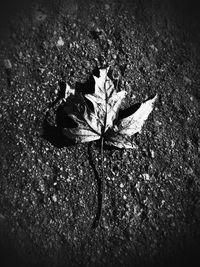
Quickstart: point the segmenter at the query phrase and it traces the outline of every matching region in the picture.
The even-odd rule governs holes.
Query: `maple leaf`
[[[99,224],[103,208],[104,194],[104,177],[105,179],[104,170],[104,159],[103,144],[105,143],[120,148],[136,148],[136,146],[131,139],[132,136],[138,132],[140,132],[149,115],[153,109],[157,96],[150,99],[139,104],[139,108],[124,118],[120,119],[118,115],[120,107],[126,95],[126,91],[124,90],[117,92],[112,81],[108,76],[108,68],[98,70],[100,73],[99,77],[94,76],[95,86],[94,94],[86,94],[83,96],[80,92],[79,94],[67,84],[65,92],[65,97],[61,101],[65,101],[64,110],[71,119],[75,122],[72,127],[64,128],[63,133],[69,138],[78,142],[89,142],[101,139],[101,162],[102,176],[100,179],[100,194],[98,195],[99,203],[99,211],[94,222],[95,229]]]
[[[136,133],[141,131],[142,127],[153,109],[154,104],[157,96],[142,103],[136,111],[130,115],[120,120],[118,117],[118,112],[122,102],[126,95],[126,91],[117,92],[112,81],[108,76],[108,68],[100,69],[100,77],[93,76],[95,81],[95,90],[93,94],[85,94],[84,97],[80,94],[76,95],[75,90],[72,90],[67,84],[66,88],[65,97],[66,103],[65,110],[70,117],[77,123],[77,127],[73,128],[64,128],[63,131],[66,136],[78,142],[90,142],[103,138],[107,145],[112,145],[119,148],[136,148],[135,144],[132,142],[130,137]],[[93,104],[94,111],[87,104],[85,98]]]

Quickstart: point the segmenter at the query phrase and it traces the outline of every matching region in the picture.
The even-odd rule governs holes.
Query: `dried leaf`
[[[149,100],[142,103],[138,110],[134,113],[126,118],[125,118],[118,122],[120,123],[118,125],[120,135],[121,134],[123,134],[131,136],[138,132],[140,132],[144,123],[147,119],[149,115],[153,109],[154,103],[157,98],[157,96],[155,96],[155,97]]]
[[[121,148],[136,148],[136,145],[132,142],[130,141],[130,137],[139,132],[141,132],[142,127],[153,109],[154,104],[157,98],[157,96],[155,96],[155,97],[142,103],[136,112],[135,112],[129,116],[121,120],[117,121],[115,126],[110,134],[109,139],[107,142],[107,144],[115,146]]]
[[[100,76],[98,77],[94,76],[95,84],[95,90],[94,94],[86,94],[85,96],[93,105],[94,111],[89,108],[83,96],[80,94],[76,96],[75,91],[70,88],[69,85],[66,86],[65,99],[67,107],[66,110],[68,114],[76,123],[78,127],[72,128],[64,128],[64,134],[75,141],[82,142],[88,142],[104,138],[107,144],[122,148],[134,148],[136,147],[134,143],[130,141],[130,137],[136,133],[141,131],[142,127],[152,110],[157,96],[142,103],[136,112],[127,117],[120,120],[118,118],[118,112],[122,102],[126,95],[126,91],[117,92],[112,81],[108,76],[108,68],[100,70]]]

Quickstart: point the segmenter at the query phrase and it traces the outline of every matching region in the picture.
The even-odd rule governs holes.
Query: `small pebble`
[[[40,189],[44,194],[45,190],[45,187],[43,183],[41,183],[40,185]]]
[[[4,65],[6,69],[11,69],[12,67],[12,65],[9,59],[5,59],[4,61]]]
[[[129,174],[128,173],[128,178],[130,181],[133,180],[133,175]]]
[[[60,47],[64,45],[64,41],[63,41],[62,37],[59,37],[58,41],[57,42],[57,46]]]
[[[112,42],[109,38],[107,41],[110,46],[112,45]]]
[[[139,193],[140,189],[140,182],[138,181],[135,186],[136,189]]]
[[[39,68],[39,70],[41,73],[41,74],[46,70],[43,68]]]
[[[155,122],[156,126],[161,126],[162,124],[163,123],[157,120]]]
[[[132,94],[131,97],[131,99],[135,99],[136,97],[136,95]]]
[[[54,194],[53,193],[52,200],[53,202],[57,202],[57,196]]]
[[[186,84],[191,85],[192,83],[191,79],[190,79],[186,76],[185,75],[183,79]]]
[[[5,218],[5,216],[0,213],[0,220],[4,220]]]
[[[157,53],[158,51],[157,46],[156,48],[153,44],[149,46],[151,47],[150,48]]]
[[[155,154],[154,150],[150,150],[151,156],[153,158],[155,158]]]
[[[173,140],[171,140],[171,146],[173,149],[175,145],[175,141]]]
[[[109,4],[105,4],[105,9],[107,10],[111,9],[110,8]]]
[[[165,200],[162,200],[161,203],[161,207],[165,204]]]
[[[43,12],[39,10],[35,12],[37,13],[36,14],[35,17],[37,21],[44,21],[46,19],[47,15]]]
[[[120,183],[120,188],[123,188],[124,186],[124,184],[122,183]]]
[[[20,50],[19,54],[19,58],[22,59],[23,55],[23,54]]]
[[[148,173],[144,173],[143,175],[144,179],[148,181],[149,179],[150,181],[150,175]]]
[[[190,96],[190,100],[193,101],[194,101],[194,97],[192,96]]]

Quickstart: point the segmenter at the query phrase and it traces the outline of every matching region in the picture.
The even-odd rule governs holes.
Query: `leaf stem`
[[[101,141],[101,145],[100,149],[101,157],[101,165],[102,175],[98,176],[102,178],[100,180],[99,201],[99,206],[97,215],[93,224],[93,228],[97,228],[99,226],[101,219],[104,206],[104,195],[105,187],[104,182],[105,178],[104,167],[104,151],[103,149],[104,139],[102,136]]]
[[[102,172],[101,181],[101,196],[100,203],[99,216],[98,220],[97,225],[98,226],[101,220],[103,210],[104,206],[104,193],[105,185],[104,183],[105,179],[104,175],[105,177],[104,166],[104,151],[103,149],[104,139],[102,136],[101,141],[101,146],[100,150],[101,156],[101,168]]]
[[[104,151],[103,149],[104,139],[102,136],[101,141],[101,166],[102,172],[101,187],[101,205],[100,216],[99,221],[101,220],[102,212],[102,211],[104,207],[104,197],[105,183],[105,179],[104,164]]]

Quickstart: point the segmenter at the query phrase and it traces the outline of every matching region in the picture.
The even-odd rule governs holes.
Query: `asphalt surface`
[[[198,262],[200,249],[200,161],[199,157],[200,147],[200,112],[199,24],[197,6],[195,2],[167,1],[119,1],[110,0],[94,1],[50,0],[11,4],[10,0],[1,9],[0,74],[0,248],[1,255],[0,262],[1,266],[113,266],[195,266],[193,262]],[[117,88],[128,92],[123,108],[141,102],[157,93],[158,99],[155,108],[141,132],[133,137],[138,146],[137,150],[105,148],[104,166],[106,183],[104,205],[101,223],[97,229],[91,228],[98,210],[99,178],[102,172],[100,149],[97,143],[81,144],[71,144],[62,134],[62,129],[67,123],[62,107],[58,103],[67,82],[73,88],[84,93],[92,92],[94,83],[91,76],[97,69],[110,66],[110,76]],[[50,109],[47,117],[46,109]]]

